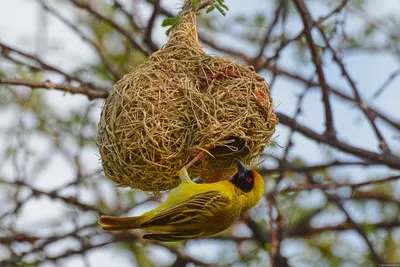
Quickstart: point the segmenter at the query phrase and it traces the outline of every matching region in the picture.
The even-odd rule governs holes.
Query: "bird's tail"
[[[141,223],[142,223],[142,216],[125,217],[103,216],[101,216],[98,221],[98,222],[102,227],[103,230],[112,231],[117,231],[133,229],[139,228]]]

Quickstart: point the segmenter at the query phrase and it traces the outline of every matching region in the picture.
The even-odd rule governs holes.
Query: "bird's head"
[[[237,172],[235,173],[230,181],[238,187],[242,192],[247,193],[248,193],[255,190],[252,189],[257,189],[258,191],[262,190],[261,194],[263,193],[264,189],[264,183],[262,178],[260,174],[253,170],[248,169],[241,161],[237,160],[236,159],[237,168]]]
[[[237,172],[230,181],[238,188],[243,192],[240,197],[242,205],[241,208],[241,213],[251,208],[257,204],[261,199],[264,193],[264,182],[262,177],[260,174],[253,170],[248,169],[240,160],[236,160],[237,168]]]

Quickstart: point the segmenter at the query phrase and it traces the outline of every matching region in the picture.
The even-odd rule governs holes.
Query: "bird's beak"
[[[243,164],[240,160],[236,160],[237,168],[239,176],[239,177],[244,176],[247,171],[249,171],[249,170],[244,163]]]

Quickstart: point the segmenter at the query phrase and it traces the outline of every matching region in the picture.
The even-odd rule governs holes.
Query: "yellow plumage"
[[[179,186],[171,191],[166,201],[155,209],[135,217],[123,217],[103,216],[99,219],[102,229],[110,231],[133,229],[139,228],[150,231],[151,233],[144,235],[143,238],[161,241],[176,241],[209,236],[216,234],[226,229],[244,212],[256,205],[260,200],[264,192],[264,183],[262,177],[256,172],[248,169],[238,160],[238,171],[231,179],[209,184],[195,184],[189,177],[185,167],[179,173],[182,182]]]

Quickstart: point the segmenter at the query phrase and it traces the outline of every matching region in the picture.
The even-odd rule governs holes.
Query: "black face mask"
[[[238,172],[231,178],[233,179],[229,180],[244,192],[246,193],[251,191],[253,189],[254,185],[254,179],[253,172],[246,167],[241,161],[237,160],[236,160]]]

